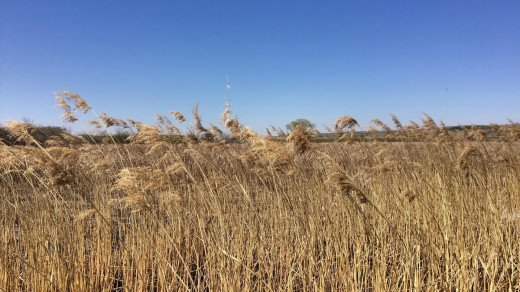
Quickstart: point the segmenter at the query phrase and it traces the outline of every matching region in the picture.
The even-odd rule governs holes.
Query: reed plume
[[[340,135],[344,133],[346,129],[353,129],[356,125],[359,126],[358,122],[353,118],[348,116],[342,116],[335,121],[334,128],[335,132]]]
[[[289,135],[286,139],[287,141],[291,143],[291,146],[294,152],[300,155],[301,155],[310,150],[314,148],[311,142],[310,141],[310,134],[308,130],[306,129],[301,125],[297,125],[294,129]]]

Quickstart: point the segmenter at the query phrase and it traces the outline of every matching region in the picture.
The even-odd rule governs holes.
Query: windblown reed
[[[483,135],[480,128],[453,131],[426,115],[422,125],[404,125],[393,115],[394,130],[379,120],[373,120],[393,142],[379,142],[375,137],[367,142],[356,142],[356,119],[344,116],[338,119],[333,127],[338,137],[351,143],[312,143],[313,130],[298,127],[283,140],[272,136],[262,136],[239,123],[228,108],[221,117],[225,131],[214,125],[204,126],[196,107],[189,140],[166,116],[157,115],[157,125],[147,125],[131,120],[115,119],[103,113],[92,123],[107,129],[113,126],[127,126],[133,128],[129,144],[115,144],[112,138],[104,144],[90,144],[82,137],[66,134],[42,144],[32,138],[34,125],[10,122],[8,129],[19,145],[13,146],[0,142],[0,289],[11,291],[102,291],[183,290],[226,291],[249,290],[261,291],[446,290],[520,290],[520,149],[518,124],[494,125],[494,136]],[[76,112],[92,110],[79,95],[68,92],[57,93],[58,104],[64,111],[64,119],[73,123]],[[187,120],[181,113],[171,112],[179,123]]]

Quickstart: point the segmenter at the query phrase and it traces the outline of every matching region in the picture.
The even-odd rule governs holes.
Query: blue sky
[[[450,125],[504,123],[507,118],[520,121],[520,1],[214,1],[50,1],[1,0],[0,5],[0,122],[28,118],[39,124],[60,125],[60,111],[55,106],[53,91],[68,90],[80,94],[96,109],[118,118],[132,118],[147,123],[154,123],[154,113],[165,114],[174,110],[188,115],[198,101],[204,122],[216,123],[226,101],[226,74],[231,79],[231,106],[242,123],[260,131],[271,124],[280,127],[297,118],[307,118],[319,126],[332,124],[338,116],[351,115],[365,127],[373,117],[390,122],[389,114],[396,114],[405,124],[409,120],[419,121],[423,112]],[[89,113],[84,120],[93,118]]]

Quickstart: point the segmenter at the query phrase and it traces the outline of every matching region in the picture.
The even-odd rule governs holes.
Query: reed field
[[[0,291],[403,291],[520,291],[520,125],[512,123],[490,126],[488,131],[476,126],[451,130],[427,116],[421,121],[404,125],[394,116],[391,127],[375,119],[371,129],[361,129],[353,117],[331,117],[333,142],[311,143],[320,135],[314,129],[298,126],[289,134],[273,128],[265,135],[254,132],[240,123],[228,104],[221,117],[221,125],[204,125],[196,107],[191,118],[175,111],[168,116],[158,115],[154,125],[111,117],[103,112],[96,114],[79,95],[60,91],[56,96],[65,120],[73,123],[82,111],[93,115],[92,127],[106,133],[101,142],[86,135],[61,134],[42,141],[35,138],[37,127],[28,123],[10,122],[5,128],[13,142],[0,141]],[[114,128],[128,128],[130,135],[124,144],[114,140]],[[186,131],[179,130],[183,123],[191,124]]]

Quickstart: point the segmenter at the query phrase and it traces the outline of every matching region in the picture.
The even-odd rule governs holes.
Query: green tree
[[[309,120],[300,118],[293,121],[286,125],[286,129],[289,131],[293,131],[296,127],[298,125],[300,125],[304,127],[305,129],[310,128],[314,128],[315,126],[315,124],[311,123]]]

